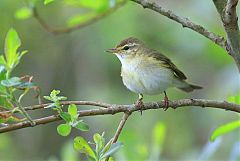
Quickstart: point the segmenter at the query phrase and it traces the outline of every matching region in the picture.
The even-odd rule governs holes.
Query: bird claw
[[[164,97],[164,101],[163,99],[164,103],[164,107],[163,108],[165,112],[169,107],[169,100],[165,91],[164,92],[165,96]]]
[[[142,116],[142,113],[144,105],[142,99],[138,99],[135,103],[135,105],[138,109],[139,107],[139,110]]]

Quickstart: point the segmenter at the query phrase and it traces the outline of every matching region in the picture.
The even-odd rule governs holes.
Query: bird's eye
[[[123,50],[128,50],[129,48],[129,46],[124,46]]]

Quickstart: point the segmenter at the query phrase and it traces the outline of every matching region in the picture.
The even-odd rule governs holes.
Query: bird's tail
[[[188,84],[188,86],[184,87],[178,87],[179,89],[184,91],[187,92],[191,92],[196,89],[202,89],[203,87],[196,85]]]
[[[176,87],[181,90],[185,92],[191,92],[196,89],[202,89],[203,87],[196,85],[190,84],[185,81],[181,80],[176,80],[175,83],[176,83]]]

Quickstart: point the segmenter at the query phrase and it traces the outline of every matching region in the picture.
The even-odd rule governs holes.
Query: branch
[[[121,120],[117,129],[113,138],[112,143],[116,143],[123,128],[128,118],[131,114],[130,112],[125,112]],[[109,157],[108,157],[104,160],[107,161],[109,160]]]
[[[238,23],[238,19],[236,11],[237,3],[238,5],[238,0],[213,0],[215,6],[221,18],[225,31],[227,35],[227,45],[229,52],[229,53],[233,58],[234,59],[239,70],[240,73],[240,36]]]
[[[179,23],[184,27],[186,27],[204,36],[212,41],[224,49],[226,49],[226,41],[224,38],[224,37],[218,35],[208,30],[202,26],[194,23],[187,18],[178,16],[170,10],[165,9],[161,6],[158,3],[147,0],[131,0],[143,6],[143,8],[147,8],[159,13],[164,16],[168,17],[170,19]]]
[[[103,18],[112,13],[116,10],[122,6],[126,3],[126,0],[122,0],[122,1],[118,3],[113,7],[102,13],[100,13],[94,17],[84,22],[74,26],[62,28],[55,28],[50,26],[39,14],[35,6],[33,9],[33,16],[45,30],[55,35],[66,33],[72,32],[73,31],[87,26]]]
[[[104,115],[109,114],[113,115],[118,113],[125,112],[131,113],[139,110],[139,108],[134,105],[114,105],[104,103],[87,101],[69,101],[65,102],[62,102],[62,104],[67,105],[74,103],[77,105],[86,105],[104,107],[99,109],[84,110],[80,110],[79,113],[79,117],[89,116]],[[221,109],[235,112],[240,113],[240,105],[238,104],[231,103],[224,101],[207,100],[203,99],[183,99],[181,100],[169,101],[169,107],[176,109],[180,107],[189,106],[202,107],[200,108],[207,107]],[[3,127],[0,128],[0,133],[11,131],[28,127],[31,127],[31,124],[27,121],[23,122],[21,122],[13,124]],[[51,116],[45,117],[33,120],[37,124],[35,125],[45,124],[56,121],[61,120],[61,118],[57,115],[53,115]],[[164,102],[154,102],[150,103],[145,103],[142,109],[142,110],[146,110],[155,109],[165,108]],[[38,107],[36,108],[31,108],[27,107],[24,109],[29,110],[43,108],[51,104],[41,104],[43,105],[31,106],[34,107]],[[5,112],[0,112],[0,116],[5,114]]]

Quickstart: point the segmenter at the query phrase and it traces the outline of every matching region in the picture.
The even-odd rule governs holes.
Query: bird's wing
[[[172,70],[177,78],[181,79],[182,80],[186,80],[187,78],[184,73],[177,68],[176,65],[174,65],[170,59],[164,55],[160,53],[157,51],[150,49],[150,51],[145,52],[149,54],[149,56],[150,56],[156,59],[161,61],[162,63],[161,65]]]

